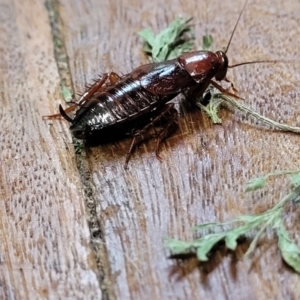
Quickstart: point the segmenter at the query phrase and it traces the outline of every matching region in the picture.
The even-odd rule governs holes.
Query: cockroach
[[[227,52],[238,23],[246,6],[246,1],[231,34],[226,50],[214,52],[206,51],[194,51],[185,53],[174,59],[157,63],[152,63],[140,66],[124,76],[120,76],[115,73],[105,74],[85,91],[77,104],[64,110],[60,104],[59,109],[60,115],[71,123],[70,130],[77,139],[90,139],[94,136],[114,135],[125,129],[134,130],[132,142],[126,157],[125,166],[126,166],[136,146],[151,127],[162,120],[165,120],[165,125],[157,137],[156,154],[159,159],[158,151],[161,143],[168,135],[173,126],[177,124],[178,114],[173,103],[167,103],[183,92],[190,99],[196,99],[201,96],[210,84],[222,92],[232,97],[239,98],[238,96],[222,88],[216,81],[227,80],[226,76],[228,68],[232,68],[241,65],[260,62],[277,62],[275,61],[258,61],[246,62],[230,66],[228,64]],[[143,126],[138,129],[134,128],[139,120],[145,120]],[[73,120],[67,113],[78,107]],[[48,117],[57,117],[58,115]]]

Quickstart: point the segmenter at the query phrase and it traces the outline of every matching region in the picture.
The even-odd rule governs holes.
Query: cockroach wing
[[[182,92],[188,87],[192,86],[196,83],[188,73],[182,68],[177,59],[167,61],[160,63],[154,63],[146,65],[141,66],[136,69],[130,74],[133,79],[139,81],[141,86],[146,90],[152,94],[156,96],[166,96],[177,95]]]

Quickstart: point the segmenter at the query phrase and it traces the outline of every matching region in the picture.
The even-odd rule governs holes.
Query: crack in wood
[[[91,237],[91,242],[92,250],[96,258],[97,264],[97,275],[103,298],[103,300],[112,300],[116,299],[112,282],[112,278],[105,239],[102,232],[100,222],[97,216],[96,207],[96,202],[94,197],[93,186],[89,167],[85,157],[85,153],[80,154],[76,154],[76,162],[79,172],[81,181],[84,187],[86,212],[87,212],[87,219]],[[64,89],[69,89],[73,95],[74,91],[69,65],[67,51],[64,40],[63,30],[59,13],[59,2],[56,0],[46,0],[45,4],[49,15],[49,19],[51,27],[54,46],[54,54],[56,61],[60,78],[60,85],[62,94],[64,94]]]

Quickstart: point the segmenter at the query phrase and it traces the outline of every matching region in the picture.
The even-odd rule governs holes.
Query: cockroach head
[[[215,78],[218,82],[219,81],[223,80],[226,76],[227,71],[228,67],[228,58],[225,52],[221,51],[217,51],[216,54],[218,58],[219,62],[219,67],[217,72],[215,76]]]

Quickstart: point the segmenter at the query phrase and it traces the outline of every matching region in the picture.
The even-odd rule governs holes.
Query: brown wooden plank
[[[275,246],[276,242],[270,233],[251,259],[241,259],[247,247],[241,246],[235,255],[219,251],[210,263],[198,265],[195,260],[179,265],[168,259],[168,252],[163,247],[163,238],[170,236],[185,239],[193,238],[189,228],[201,222],[229,219],[240,214],[263,211],[288,191],[280,179],[272,191],[272,197],[266,200],[257,193],[252,196],[244,194],[244,183],[250,178],[275,170],[299,168],[299,136],[266,129],[239,113],[222,112],[223,124],[215,127],[198,111],[187,111],[186,105],[179,105],[184,114],[181,118],[178,133],[169,138],[162,151],[163,163],[158,162],[152,150],[155,146],[153,141],[141,146],[131,160],[128,172],[123,169],[125,154],[130,144],[130,139],[100,147],[87,149],[81,161],[89,164],[83,171],[90,175],[95,191],[91,197],[97,201],[97,214],[106,243],[112,283],[110,298],[127,299],[293,299],[299,298],[299,292],[296,288],[300,278],[283,264]],[[238,15],[243,5],[243,1],[175,1],[171,2],[126,0],[122,1],[75,1],[61,0],[59,10],[64,26],[63,30],[72,78],[76,91],[83,90],[84,84],[88,83],[100,73],[113,70],[119,73],[126,73],[147,60],[141,51],[141,42],[136,33],[146,26],[158,31],[178,16],[194,17],[197,40],[200,46],[203,33],[212,33],[217,50],[225,46]],[[300,5],[297,1],[289,0],[284,2],[271,1],[250,1],[232,42],[228,55],[233,62],[260,59],[298,59]],[[261,113],[281,121],[299,125],[299,77],[299,64],[243,66],[228,73],[251,107]]]
[[[0,299],[83,299],[102,298],[96,271],[94,255],[90,248],[90,234],[86,219],[82,188],[78,175],[73,148],[66,125],[58,123],[53,126],[42,119],[42,115],[49,113],[49,107],[57,107],[57,99],[61,98],[58,73],[54,53],[49,16],[43,1],[18,1],[0,0],[0,89],[1,93],[0,122],[1,132],[0,139],[1,151],[0,192],[1,196],[0,207]]]

